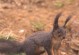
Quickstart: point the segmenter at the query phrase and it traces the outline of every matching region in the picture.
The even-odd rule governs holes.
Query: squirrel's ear
[[[68,16],[66,20],[64,25],[62,26],[65,27],[66,27],[66,25],[68,22],[72,17],[71,15],[69,16]]]
[[[54,30],[55,30],[59,27],[58,22],[59,17],[61,16],[62,12],[61,12],[57,14],[55,18],[53,26],[54,26],[53,29]]]

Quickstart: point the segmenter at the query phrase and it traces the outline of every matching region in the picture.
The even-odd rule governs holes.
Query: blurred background
[[[77,42],[75,43],[77,44],[74,44],[78,46],[77,50],[78,49],[77,51],[79,51],[78,47],[79,48],[78,36],[79,30],[78,32],[79,28],[78,26],[79,24],[79,0],[0,0],[0,38],[15,40],[20,41],[18,42],[23,42],[25,38],[26,37],[31,34],[38,31],[46,31],[46,32],[50,31],[53,27],[53,21],[56,15],[60,12],[62,12],[62,16],[60,17],[61,19],[59,21],[60,26],[61,26],[65,23],[64,22],[69,15],[73,15],[72,19],[70,21],[67,26],[72,30],[72,33],[67,33],[69,34],[66,39],[67,40],[63,40],[62,42],[62,45],[59,51],[59,54],[62,55],[75,55],[79,52],[76,53],[70,48],[67,47],[70,46],[73,48],[73,46],[75,50],[76,47],[73,43]],[[70,35],[72,34],[72,39]],[[21,53],[20,55],[22,55]],[[74,40],[76,41],[73,41]]]

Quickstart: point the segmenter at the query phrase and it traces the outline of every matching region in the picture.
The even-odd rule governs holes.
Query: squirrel
[[[17,41],[13,41],[9,40],[0,39],[0,52],[3,53],[19,53],[23,52],[27,54],[25,55],[39,55],[45,52],[46,51],[48,55],[52,55],[52,47],[53,49],[54,55],[58,55],[58,52],[57,54],[59,47],[60,49],[61,42],[66,36],[66,30],[67,32],[66,25],[68,21],[69,21],[72,16],[68,16],[66,20],[64,25],[61,27],[58,25],[58,20],[62,13],[61,12],[57,14],[55,18],[53,26],[53,30],[49,31],[50,32],[40,31],[35,33],[26,38],[25,39],[23,43],[18,43]],[[41,48],[41,47],[45,49],[43,51]]]

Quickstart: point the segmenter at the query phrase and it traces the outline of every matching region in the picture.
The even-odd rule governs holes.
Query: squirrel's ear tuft
[[[65,27],[66,27],[66,25],[68,22],[72,17],[71,15],[69,16],[68,16],[66,20],[64,25],[62,26]]]
[[[61,12],[57,14],[54,21],[54,26],[53,30],[57,29],[59,27],[58,22],[59,17],[61,16],[62,12]]]

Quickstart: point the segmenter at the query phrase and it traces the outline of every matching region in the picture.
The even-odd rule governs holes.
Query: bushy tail
[[[0,39],[0,52],[3,53],[16,53],[21,52],[21,49],[22,45],[16,41],[12,41],[3,39]]]

